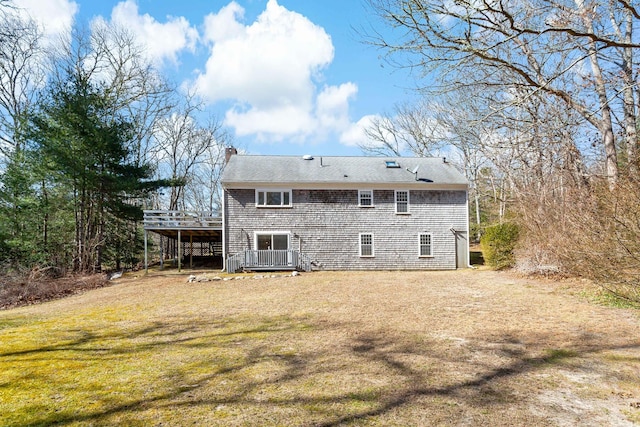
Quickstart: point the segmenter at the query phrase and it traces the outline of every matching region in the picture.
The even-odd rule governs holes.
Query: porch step
[[[282,270],[291,271],[295,270],[302,271],[311,271],[311,265],[310,258],[296,250],[245,250],[245,251],[229,256],[227,260],[227,271],[231,273],[243,270],[246,271],[278,271]]]

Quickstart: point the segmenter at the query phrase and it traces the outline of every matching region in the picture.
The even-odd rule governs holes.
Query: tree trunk
[[[601,113],[599,128],[601,135],[605,156],[605,169],[606,177],[612,189],[615,185],[619,176],[617,153],[613,128],[611,107],[608,100],[606,85],[599,62],[597,45],[591,38],[587,45],[588,55],[591,65],[594,81],[595,91],[597,95]],[[584,24],[587,29],[595,33],[593,21],[590,13],[586,8],[583,0],[575,0]]]
[[[624,87],[623,92],[624,125],[626,136],[626,147],[627,163],[629,171],[632,177],[638,177],[638,141],[636,117],[635,92],[634,89],[635,85],[633,73],[633,49],[629,47],[623,49],[622,56],[623,60],[621,65],[622,69]],[[633,16],[630,10],[625,10],[625,27],[624,42],[632,44],[633,24]]]

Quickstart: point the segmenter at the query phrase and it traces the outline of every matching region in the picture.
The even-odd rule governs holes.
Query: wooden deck
[[[227,262],[227,272],[234,273],[240,271],[279,271],[288,270],[311,271],[311,263],[309,258],[305,255],[296,250],[246,250],[237,254],[228,257]]]
[[[158,210],[144,210],[143,225],[145,230],[153,231],[166,236],[176,238],[179,230],[183,236],[195,236],[199,237],[220,236],[222,231],[222,218],[207,213],[184,211]]]
[[[191,211],[159,210],[144,210],[143,225],[145,233],[145,270],[148,266],[147,233],[151,231],[160,235],[160,262],[162,266],[165,256],[176,260],[180,271],[183,257],[188,257],[190,266],[193,266],[193,258],[205,255],[212,252],[206,248],[213,247],[218,248],[215,255],[222,257],[222,218],[218,216],[207,213]],[[168,242],[163,243],[162,237],[169,238]]]

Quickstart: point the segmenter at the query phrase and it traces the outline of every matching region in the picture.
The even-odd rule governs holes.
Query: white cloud
[[[46,42],[52,44],[56,43],[61,38],[68,39],[76,13],[78,12],[78,4],[72,0],[49,0],[45,1],[39,0],[14,0],[13,4],[25,14],[37,22],[43,31]]]
[[[275,106],[267,109],[251,108],[245,111],[236,109],[228,110],[225,116],[225,123],[235,129],[238,136],[256,135],[259,141],[279,141],[287,137],[293,137],[297,140],[303,140],[315,127],[314,119],[303,109],[301,109],[294,105]]]
[[[337,129],[341,129],[349,126],[349,115],[348,117],[349,100],[357,94],[358,87],[353,83],[349,82],[336,86],[327,86],[317,97],[317,116],[319,120],[319,125],[324,128]]]
[[[314,88],[311,80],[312,74],[330,63],[333,58],[333,46],[330,38],[323,29],[311,23],[308,19],[277,4],[276,0],[270,0],[265,11],[251,25],[245,26],[235,19],[242,15],[241,8],[233,3],[216,14],[207,17],[205,24],[216,24],[225,29],[232,29],[232,34],[222,35],[215,29],[205,26],[205,32],[214,43],[206,67],[206,72],[197,77],[196,84],[201,94],[211,101],[226,99],[236,99],[261,108],[272,106],[276,104],[299,103],[302,97],[311,105],[311,98]],[[228,13],[231,6],[235,13]]]
[[[349,146],[366,147],[375,145],[366,134],[366,129],[372,126],[374,121],[382,119],[382,117],[378,115],[365,115],[358,122],[352,123],[341,132],[340,137],[340,143]]]
[[[198,39],[198,34],[196,29],[192,27],[184,17],[168,17],[163,24],[148,14],[140,15],[136,0],[127,0],[119,3],[112,9],[111,22],[128,29],[133,33],[140,44],[145,47],[150,60],[158,64],[166,60],[176,64],[178,53],[184,50],[194,50]],[[97,18],[98,22],[103,18]]]
[[[214,43],[237,37],[241,37],[245,27],[240,21],[244,16],[244,9],[235,1],[223,7],[217,14],[210,14],[205,17],[204,25],[205,29],[204,40],[207,42]]]
[[[335,86],[326,85],[320,88],[323,77],[321,71],[332,63],[334,55],[334,48],[330,37],[323,28],[313,23],[301,14],[287,10],[275,0],[269,0],[265,9],[253,23],[243,24],[244,9],[233,1],[205,19],[204,39],[210,44],[211,50],[204,72],[198,75],[194,84],[200,95],[212,103],[222,100],[231,100],[237,104],[225,113],[226,124],[234,128],[238,136],[256,135],[261,140],[279,141],[285,138],[300,141],[318,139],[320,135],[340,132],[349,125],[348,113],[349,101],[357,92],[357,86],[350,82]]]

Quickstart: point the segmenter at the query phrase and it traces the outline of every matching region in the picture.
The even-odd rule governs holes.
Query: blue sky
[[[223,120],[238,147],[255,154],[286,154],[361,155],[358,144],[366,142],[362,129],[377,115],[391,112],[394,104],[404,102],[415,96],[408,88],[412,86],[408,73],[391,67],[381,59],[384,53],[364,43],[357,31],[369,29],[372,24],[383,29],[363,0],[238,0],[234,1],[202,0],[13,0],[44,26],[50,36],[65,32],[72,22],[90,26],[101,20],[128,27],[147,48],[149,57],[162,71],[183,88],[195,89],[206,102],[208,110]]]

